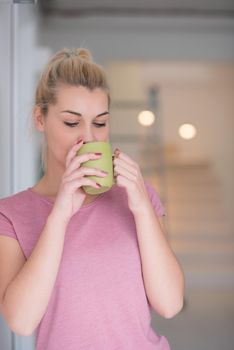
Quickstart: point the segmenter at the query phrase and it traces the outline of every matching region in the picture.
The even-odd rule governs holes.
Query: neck
[[[43,176],[39,181],[34,187],[36,189],[40,192],[51,198],[55,198],[58,191],[62,176],[65,170],[65,169],[62,165],[57,162],[53,161],[49,161],[49,158],[48,160],[46,170]]]

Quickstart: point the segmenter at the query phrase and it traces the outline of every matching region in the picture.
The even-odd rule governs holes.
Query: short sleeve
[[[3,236],[8,236],[17,239],[17,237],[13,226],[11,222],[4,214],[0,212],[0,235]]]
[[[154,207],[156,215],[159,217],[164,216],[166,215],[164,207],[156,191],[151,184],[147,181],[145,181],[145,186],[148,192],[149,197],[151,201],[153,207]]]

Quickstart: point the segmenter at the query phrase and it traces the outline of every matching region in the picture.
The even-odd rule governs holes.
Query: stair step
[[[190,218],[196,217],[201,220],[204,218],[204,219],[208,219],[212,220],[214,216],[224,219],[228,220],[227,213],[226,215],[225,209],[221,203],[213,202],[209,203],[209,206],[208,204],[203,202],[198,205],[198,203],[193,201],[188,206],[188,203],[184,203],[178,202],[179,203],[172,202],[174,203],[170,202],[167,204],[167,211],[173,218],[178,217],[176,218],[183,217],[187,217],[187,219],[192,219]]]
[[[202,265],[200,268],[197,264],[196,266],[184,269],[185,279],[187,288],[234,288],[234,266],[216,266],[215,270],[210,266],[206,266]]]
[[[212,240],[209,238],[205,238],[198,240],[196,238],[192,239],[179,239],[175,237],[170,239],[170,243],[174,251],[183,265],[186,266],[193,263],[201,264],[201,261],[206,267],[206,264],[230,264],[234,267],[234,241],[233,236],[225,240],[221,238]]]
[[[169,217],[169,234],[173,234],[173,232],[180,232],[184,234],[187,233],[189,236],[189,232],[214,232],[214,234],[221,233],[219,234],[231,232],[232,230],[232,226],[230,222],[226,220],[221,220],[214,217],[212,220],[190,220],[186,219],[186,217],[182,220],[177,218],[177,219],[172,218],[174,217]]]
[[[210,167],[180,167],[174,168],[168,167],[170,168],[165,168],[165,173],[169,175],[176,176],[183,176],[194,177],[200,176],[211,177],[215,177],[215,171]]]
[[[234,257],[233,252],[226,252],[221,253],[216,251],[216,252],[211,250],[207,251],[196,251],[190,252],[180,251],[174,248],[173,249],[175,253],[182,265],[182,266],[186,267],[188,264],[202,262],[204,265],[212,263],[216,266],[220,264],[228,264],[233,265],[234,263]]]
[[[166,167],[165,170],[166,173],[175,175],[182,174],[183,176],[188,175],[188,176],[199,175],[214,176],[214,172],[215,173],[212,167],[208,166],[205,167],[195,166],[196,167],[188,166],[180,167]]]
[[[217,240],[230,241],[234,239],[234,234],[230,231],[223,232],[217,231],[202,231],[190,230],[188,233],[188,230],[184,231],[180,230],[182,231],[176,231],[170,232],[169,239],[172,240],[184,240],[182,241],[191,240],[195,240],[200,241],[208,239],[214,241],[212,240]]]
[[[175,182],[166,182],[167,190],[168,192],[172,190],[175,192],[176,191],[182,191],[187,192],[188,197],[190,195],[190,191],[213,191],[218,193],[221,195],[222,195],[220,186],[217,183],[209,181],[205,182],[198,183],[194,183],[192,184],[185,181],[183,182],[179,182],[173,181]]]
[[[217,211],[215,211],[212,213],[200,212],[202,213],[196,212],[194,209],[194,212],[189,212],[188,210],[184,212],[173,213],[173,212],[167,210],[168,215],[170,215],[171,219],[173,216],[173,220],[181,221],[185,221],[188,223],[192,221],[198,220],[202,222],[209,222],[211,226],[213,226],[213,222],[212,221],[214,216],[215,216],[215,220],[213,221],[217,222],[219,220],[227,220],[227,216],[225,213],[221,213]]]
[[[234,243],[233,239],[227,240],[213,240],[207,239],[199,240],[199,241],[195,239],[186,240],[172,239],[171,242],[172,247],[178,252],[180,253],[191,254],[199,254],[197,255],[204,254],[220,255],[225,254],[232,254],[234,259]]]
[[[183,198],[189,200],[193,199],[194,198],[198,198],[202,200],[204,198],[210,198],[215,200],[219,200],[219,201],[223,199],[223,194],[222,194],[220,189],[216,187],[215,188],[211,188],[207,187],[198,190],[197,188],[192,186],[185,187],[179,186],[181,187],[172,186],[168,185],[166,189],[166,193],[168,194],[168,199],[175,201],[176,198]],[[157,190],[157,186],[155,186],[156,191]]]
[[[165,161],[165,165],[167,169],[177,170],[175,169],[177,169],[185,171],[187,170],[200,169],[208,169],[212,171],[213,171],[212,165],[210,162],[206,160],[201,160],[203,161],[193,159],[189,160],[185,160],[177,158],[178,159],[169,159],[169,157],[166,157]]]
[[[201,187],[207,186],[211,187],[212,186],[220,186],[220,183],[216,178],[212,177],[196,176],[198,177],[177,176],[179,177],[171,176],[166,176],[166,180],[168,185],[173,186],[173,185],[180,186],[185,186],[183,185],[190,186],[203,186]]]
[[[174,251],[179,261],[185,270],[186,268],[187,270],[187,265],[194,263],[194,264],[200,262],[205,266],[206,264],[210,264],[212,262],[214,266],[214,268],[220,265],[233,265],[234,263],[234,258],[232,253],[228,254],[218,255],[205,253],[201,254],[195,253],[191,254],[187,253],[180,253],[175,250]]]
[[[168,191],[169,196],[168,197],[168,203],[172,202],[173,203],[177,204],[178,201],[182,203],[186,203],[186,206],[188,203],[192,203],[196,201],[196,205],[199,204],[199,205],[203,203],[206,205],[210,204],[210,202],[216,202],[222,205],[224,201],[222,200],[222,196],[216,191],[217,192],[210,191],[204,192],[194,191],[189,193],[184,191],[176,191],[170,190],[170,192]],[[158,194],[159,192],[158,187],[155,187],[155,188]],[[162,189],[160,193],[163,193]]]

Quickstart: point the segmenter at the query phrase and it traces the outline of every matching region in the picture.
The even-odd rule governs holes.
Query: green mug
[[[96,176],[86,176],[101,185],[101,188],[95,188],[91,186],[82,186],[83,190],[88,194],[92,194],[92,195],[104,193],[110,189],[114,183],[113,174],[113,170],[112,151],[110,143],[106,142],[98,141],[96,142],[91,142],[85,143],[77,153],[77,155],[82,155],[82,154],[91,152],[94,153],[100,152],[102,155],[99,159],[93,160],[89,160],[81,164],[81,166],[88,167],[96,168],[104,171],[109,174],[103,178]]]

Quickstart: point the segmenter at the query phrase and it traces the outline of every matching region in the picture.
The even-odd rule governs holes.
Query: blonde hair
[[[93,61],[92,56],[89,50],[82,48],[69,49],[65,48],[60,50],[51,58],[41,74],[36,90],[35,101],[35,105],[39,106],[44,117],[46,117],[48,112],[48,108],[50,104],[56,104],[59,85],[64,84],[74,86],[82,86],[92,90],[96,88],[99,88],[106,92],[108,100],[108,104],[110,107],[110,98],[109,87],[107,82],[106,75],[102,67]],[[41,163],[43,171],[46,171],[47,155],[47,146],[45,138],[42,145],[41,158]]]

